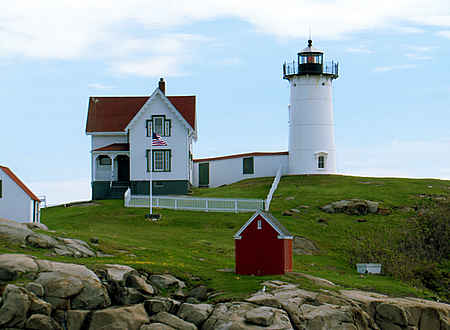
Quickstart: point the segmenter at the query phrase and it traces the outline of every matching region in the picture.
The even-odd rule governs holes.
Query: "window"
[[[325,157],[323,156],[319,156],[318,159],[318,168],[320,169],[324,169],[325,167]]]
[[[147,120],[146,124],[147,136],[150,136],[150,131],[153,130],[153,132],[161,136],[171,136],[171,120],[165,118],[165,116],[152,116],[152,120]]]
[[[155,172],[170,172],[171,170],[171,150],[152,150],[152,171]],[[149,150],[147,150],[147,169],[148,173],[150,171],[149,160]]]
[[[261,220],[258,220],[257,223],[257,229],[260,230],[262,229],[262,225]]]
[[[252,157],[245,157],[247,158],[243,158],[243,174],[254,174],[254,158]]]
[[[111,164],[111,158],[107,156],[99,156],[99,165],[104,166],[112,165]]]

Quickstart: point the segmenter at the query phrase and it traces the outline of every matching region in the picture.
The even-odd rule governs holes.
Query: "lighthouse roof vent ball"
[[[312,45],[312,41],[310,38],[308,41],[308,46],[302,50],[299,54],[304,53],[319,53],[323,54],[323,51],[320,50],[313,47]]]

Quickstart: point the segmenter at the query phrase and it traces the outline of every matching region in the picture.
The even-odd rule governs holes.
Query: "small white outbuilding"
[[[8,167],[0,166],[0,218],[4,218],[20,222],[31,222],[40,223],[40,200]]]

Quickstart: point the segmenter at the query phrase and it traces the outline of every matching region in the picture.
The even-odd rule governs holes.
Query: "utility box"
[[[380,274],[381,272],[381,264],[373,263],[358,263],[360,264],[356,264],[358,273],[367,274]]]

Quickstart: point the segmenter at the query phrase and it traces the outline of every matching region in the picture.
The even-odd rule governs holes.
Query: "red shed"
[[[257,211],[240,229],[235,235],[235,253],[236,273],[246,275],[270,275],[283,274],[292,270],[292,236],[287,230],[274,216],[269,213],[261,211]]]

